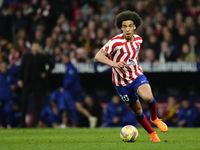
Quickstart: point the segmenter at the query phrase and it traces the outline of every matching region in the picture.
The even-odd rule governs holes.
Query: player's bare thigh
[[[137,90],[137,94],[145,101],[148,103],[152,102],[153,100],[153,96],[151,88],[149,84],[144,84],[140,86],[139,86]]]
[[[142,115],[142,111],[143,113],[142,109],[141,104],[139,100],[137,100],[135,105],[131,107],[130,106],[131,110],[135,113],[134,114],[139,116]]]

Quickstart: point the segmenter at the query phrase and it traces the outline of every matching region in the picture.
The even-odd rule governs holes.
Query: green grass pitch
[[[98,128],[94,129],[82,128],[69,128],[65,129],[0,129],[0,150],[166,150],[200,150],[200,128],[169,128],[169,132],[163,133],[156,128],[155,129],[161,139],[161,143],[154,143],[150,141],[149,136],[143,128],[138,128],[139,136],[136,142],[132,142],[126,143],[127,142],[122,142],[119,135],[121,128]]]

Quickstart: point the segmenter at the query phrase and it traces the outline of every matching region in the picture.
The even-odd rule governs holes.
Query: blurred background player
[[[103,117],[103,111],[102,107],[99,103],[99,102],[95,100],[92,96],[88,95],[86,95],[83,103],[83,107],[93,116],[97,118],[97,122],[96,127],[100,127],[102,123]],[[83,115],[82,114],[81,122],[81,126],[85,127],[89,127],[89,122],[88,118],[87,118]]]
[[[44,107],[41,112],[40,116],[40,120],[38,125],[40,128],[45,127],[51,127],[55,128],[59,127],[62,123],[62,115],[58,109],[58,107],[56,103],[52,101],[50,101],[50,104]]]
[[[23,89],[22,90],[22,98],[21,117],[21,127],[26,127],[25,118],[27,111],[27,106],[29,98],[32,92],[34,93],[35,99],[34,98],[35,106],[34,124],[35,128],[37,126],[40,114],[41,100],[42,94],[44,93],[45,85],[45,80],[46,76],[50,73],[53,68],[53,65],[45,55],[39,53],[40,47],[39,43],[35,42],[35,44],[33,41],[31,49],[31,53],[24,54],[21,65],[19,70],[18,81],[18,86]],[[45,67],[48,63],[49,68],[47,71]]]
[[[63,87],[59,89],[62,91],[66,90],[69,91],[73,98],[75,102],[76,109],[81,113],[88,118],[90,126],[90,128],[92,128],[96,127],[97,122],[97,118],[93,116],[82,106],[81,101],[81,88],[80,84],[79,77],[77,70],[70,61],[69,54],[69,52],[64,52],[62,57],[62,61],[66,67],[66,71],[64,75]]]
[[[12,123],[11,114],[10,114],[12,110],[12,100],[13,102],[12,95],[12,91],[16,89],[17,84],[17,80],[13,75],[8,72],[7,67],[7,63],[3,61],[3,62],[0,63],[0,127],[4,127],[4,124],[7,124],[7,127],[10,128]]]
[[[104,122],[105,120],[104,126],[109,127],[121,127],[125,125],[126,125],[127,121],[127,120],[126,116],[128,112],[126,106],[123,101],[121,101],[119,96],[118,95],[114,95],[112,98],[112,100],[107,107],[104,115]]]
[[[172,95],[168,97],[167,103],[167,107],[164,111],[163,117],[162,120],[166,122],[165,123],[169,126],[175,127],[177,124],[177,116],[179,111],[179,107],[180,107],[178,103],[177,104],[177,100],[175,96]]]
[[[136,116],[135,117],[136,119],[148,133],[151,141],[156,142],[160,142],[160,140],[153,128],[149,124],[145,115],[144,114],[140,103],[138,97],[139,95],[146,103],[151,115],[150,119],[152,123],[156,125],[161,131],[166,132],[168,129],[167,125],[163,122],[157,116],[157,106],[156,101],[152,93],[151,88],[147,79],[143,74],[142,70],[138,64],[138,56],[140,47],[142,43],[142,38],[133,32],[140,26],[142,21],[140,17],[137,13],[129,11],[125,11],[119,14],[118,14],[115,21],[115,25],[122,30],[122,34],[117,35],[104,45],[97,55],[96,53],[95,60],[108,65],[112,67],[112,76],[113,74],[112,80],[119,95],[124,102],[132,109]],[[106,55],[110,54],[110,60]]]
[[[62,90],[58,88],[51,93],[50,98],[53,102],[57,105],[59,113],[62,115],[62,124],[58,127],[65,128],[68,126],[72,126],[74,127],[78,125],[79,123],[79,118],[76,109],[73,97],[72,97],[71,93],[70,93],[66,90],[62,91]]]
[[[197,123],[199,114],[198,109],[198,108],[194,106],[191,102],[188,97],[184,97],[183,99],[182,97],[181,105],[177,118],[177,126],[180,127],[191,127],[195,126],[195,123]]]

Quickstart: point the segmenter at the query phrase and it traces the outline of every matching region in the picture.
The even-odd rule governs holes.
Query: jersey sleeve
[[[101,49],[105,50],[109,55],[113,50],[114,48],[113,47],[114,41],[110,40],[101,48]]]

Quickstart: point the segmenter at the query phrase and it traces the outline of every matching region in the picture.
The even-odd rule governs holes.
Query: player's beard
[[[127,41],[131,41],[131,36],[126,36],[125,34],[125,38]]]

